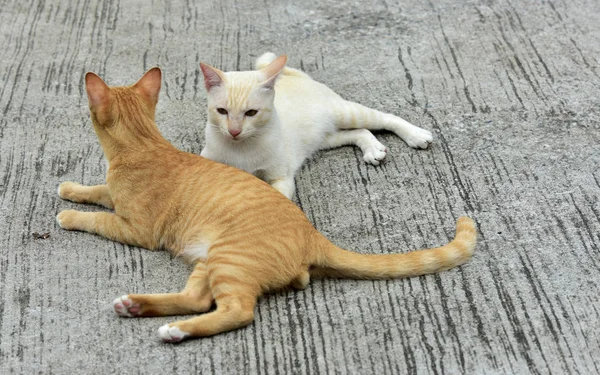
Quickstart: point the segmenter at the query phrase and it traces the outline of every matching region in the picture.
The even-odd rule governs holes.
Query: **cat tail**
[[[393,132],[403,139],[410,147],[417,148],[427,148],[429,144],[433,139],[431,132],[418,127],[403,119],[397,116],[370,108],[357,103],[341,99],[335,103],[332,107],[336,128],[345,130],[365,128],[371,130],[387,130]]]
[[[255,70],[259,70],[265,67],[275,60],[276,56],[277,57],[274,53],[270,52],[266,52],[258,58],[255,62]]]
[[[255,63],[255,70],[259,70],[265,67],[274,61],[277,56],[271,52],[266,52],[258,58]],[[306,74],[299,70],[285,66],[281,73],[283,75],[303,77],[311,78]]]
[[[457,222],[456,237],[448,244],[440,247],[395,254],[363,254],[350,251],[339,248],[318,232],[315,238],[317,248],[316,259],[310,272],[312,276],[323,276],[362,279],[377,279],[410,277],[439,272],[463,264],[471,258],[476,242],[476,230],[474,221],[467,217],[460,217]]]

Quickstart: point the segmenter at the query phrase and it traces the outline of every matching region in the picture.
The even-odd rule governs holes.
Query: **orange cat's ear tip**
[[[90,71],[88,71],[85,76],[85,79],[86,81],[91,78],[97,77],[99,76],[95,73]]]
[[[85,81],[86,85],[101,83],[105,83],[104,82],[96,73],[90,71],[86,73],[85,77]]]
[[[149,69],[147,73],[153,74],[157,74],[160,78],[162,75],[162,69],[161,71],[160,67],[157,66],[150,69]]]

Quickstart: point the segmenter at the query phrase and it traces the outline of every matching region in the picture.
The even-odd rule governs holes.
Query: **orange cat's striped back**
[[[176,149],[161,136],[154,121],[154,111],[160,88],[160,70],[153,68],[134,86],[110,89],[97,75],[87,73],[86,85],[94,127],[109,163],[106,185],[84,186],[70,182],[62,183],[58,191],[61,197],[77,202],[94,203],[114,209],[114,213],[96,212],[62,211],[57,218],[62,228],[96,233],[114,240],[151,249],[163,248],[195,264],[194,271],[182,292],[169,294],[125,295],[116,299],[113,305],[117,314],[129,317],[205,313],[194,318],[165,325],[158,330],[163,341],[178,341],[188,337],[208,336],[243,326],[252,321],[257,298],[260,294],[290,285],[297,288],[306,287],[311,275],[362,278],[387,278],[416,276],[448,269],[466,262],[473,253],[476,236],[474,222],[468,218],[459,218],[455,239],[446,246],[401,254],[373,255],[355,253],[335,246],[315,229],[297,206],[266,183],[243,171]],[[218,307],[215,311],[208,312],[214,301]]]

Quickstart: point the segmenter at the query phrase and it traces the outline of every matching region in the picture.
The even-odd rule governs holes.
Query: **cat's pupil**
[[[229,114],[228,113],[228,111],[226,109],[222,108],[217,108],[217,112],[223,115]]]
[[[251,117],[255,115],[259,111],[251,109],[253,110],[249,110],[245,112],[245,115],[249,117]]]

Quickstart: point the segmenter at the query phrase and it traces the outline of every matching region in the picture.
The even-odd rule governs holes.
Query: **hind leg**
[[[384,128],[393,132],[405,141],[411,148],[417,148],[426,149],[433,140],[432,133],[429,131],[416,126],[397,116],[389,114],[384,115],[385,122]]]
[[[184,289],[180,293],[157,294],[133,294],[125,295],[114,300],[113,305],[116,314],[124,317],[181,315],[197,313],[203,313],[209,310],[213,301],[212,294],[209,287],[206,266],[204,262],[198,262],[188,280]]]
[[[355,129],[353,130],[339,130],[327,136],[322,144],[323,148],[333,148],[345,145],[355,145],[362,149],[363,155],[363,160],[368,163],[375,165],[379,165],[382,160],[387,156],[387,148],[377,140],[373,134],[368,129]]]
[[[254,308],[256,304],[256,296],[234,295],[218,298],[216,301],[217,305],[217,309],[212,312],[190,319],[164,325],[159,328],[158,333],[162,340],[166,342],[177,342],[189,337],[205,337],[232,330],[248,325],[254,320]]]
[[[260,293],[260,286],[251,272],[246,271],[243,267],[227,261],[228,257],[224,256],[222,260],[218,258],[211,258],[209,266],[209,279],[211,292],[215,299],[217,307],[215,311],[190,319],[168,324],[160,327],[158,333],[164,342],[176,342],[188,337],[203,337],[213,335],[245,326],[252,322],[254,318],[254,309],[257,298]]]
[[[385,130],[392,131],[406,142],[410,147],[417,148],[427,148],[429,144],[433,139],[431,132],[418,127],[399,117],[394,115],[369,108],[360,104],[344,100],[334,102],[332,109],[336,121],[337,127],[341,129],[354,129],[363,128],[373,130]]]

